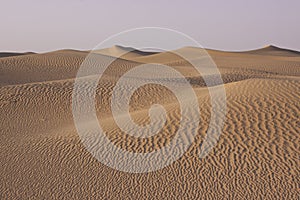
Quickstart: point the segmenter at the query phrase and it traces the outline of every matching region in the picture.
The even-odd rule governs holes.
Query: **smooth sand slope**
[[[75,77],[88,52],[64,50],[41,54],[34,54],[0,58],[0,179],[0,199],[298,199],[300,179],[299,173],[300,93],[300,53],[270,46],[262,49],[246,52],[227,52],[207,50],[217,65],[224,81],[227,98],[227,111],[225,124],[219,141],[206,158],[199,159],[198,154],[207,130],[211,113],[210,98],[203,79],[188,62],[171,52],[153,53],[146,53],[136,50],[113,62],[100,81],[97,90],[96,106],[99,122],[107,132],[107,136],[115,145],[128,151],[143,153],[159,149],[170,142],[179,125],[180,113],[178,102],[173,94],[165,88],[150,84],[138,89],[132,96],[130,110],[134,121],[139,124],[149,124],[148,109],[154,103],[163,104],[167,111],[167,123],[158,135],[145,139],[138,139],[128,136],[121,131],[113,120],[110,105],[112,91],[119,77],[125,72],[142,63],[162,63],[173,67],[182,73],[192,85],[197,96],[201,113],[201,122],[198,129],[187,128],[187,132],[198,131],[195,140],[183,157],[169,166],[158,171],[144,174],[131,174],[112,169],[97,161],[83,146],[76,131],[72,115],[72,94]],[[124,51],[124,47],[115,46],[110,49],[96,51],[101,62],[106,62]],[[201,50],[193,47],[187,47],[182,50],[195,55]],[[88,80],[95,74],[87,74],[82,80],[88,90]],[[181,81],[167,78],[167,81]],[[130,89],[130,85],[125,85],[125,89]],[[219,87],[216,82],[215,89]]]

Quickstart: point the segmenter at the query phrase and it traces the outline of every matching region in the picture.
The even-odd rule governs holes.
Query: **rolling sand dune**
[[[260,49],[249,51],[247,52],[250,53],[265,55],[280,56],[289,56],[287,57],[299,56],[300,54],[300,52],[292,50],[280,48],[272,45],[269,45],[265,47]]]
[[[95,53],[98,53],[103,55],[107,55],[115,57],[121,57],[125,59],[129,59],[134,58],[141,57],[145,56],[159,54],[155,52],[150,52],[142,51],[129,47],[125,47],[117,45],[114,46],[109,48],[97,50],[92,51]]]
[[[113,62],[100,81],[97,90],[96,107],[99,122],[107,132],[107,136],[115,145],[128,151],[143,153],[159,149],[170,142],[179,125],[180,114],[177,99],[168,89],[150,84],[136,90],[131,99],[130,109],[133,120],[138,124],[149,124],[148,109],[154,103],[163,104],[168,113],[167,122],[159,134],[151,138],[141,139],[130,137],[123,133],[114,122],[110,108],[111,95],[118,78],[125,72],[142,63],[162,63],[173,67],[182,73],[192,85],[197,96],[201,113],[201,122],[197,131],[188,127],[187,132],[198,131],[194,142],[183,157],[167,167],[157,171],[143,174],[131,174],[112,169],[97,161],[83,146],[76,131],[72,115],[72,94],[75,77],[88,52],[69,50],[64,50],[41,54],[34,54],[0,58],[0,122],[1,126],[0,155],[0,199],[7,199],[222,199],[295,199],[299,198],[300,118],[300,53],[271,46],[262,49],[245,52],[227,52],[208,50],[209,54],[217,65],[224,81],[227,99],[227,110],[226,119],[222,134],[217,144],[205,158],[199,159],[198,154],[209,124],[211,112],[210,97],[202,77],[184,60],[173,52],[147,53],[136,50]],[[107,62],[124,51],[123,47],[116,46],[109,49],[96,51],[101,62]],[[88,80],[96,74],[89,74],[81,78],[85,89],[89,89]],[[187,47],[182,50],[195,55],[203,49]],[[213,88],[216,92],[220,85],[214,84]],[[125,89],[130,90],[131,85],[125,85]],[[181,80],[166,79],[177,83]],[[195,56],[195,60],[202,58]]]

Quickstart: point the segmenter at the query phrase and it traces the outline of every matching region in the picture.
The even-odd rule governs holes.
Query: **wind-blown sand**
[[[122,74],[125,70],[143,63],[156,62],[170,65],[186,76],[193,86],[198,98],[202,120],[195,141],[181,159],[160,170],[144,174],[131,174],[112,169],[97,161],[83,146],[76,131],[72,115],[72,90],[77,71],[88,53],[83,51],[64,50],[41,54],[18,55],[0,58],[0,161],[0,199],[159,199],[299,199],[299,160],[300,154],[299,143],[300,123],[299,119],[300,111],[300,53],[271,46],[257,50],[245,52],[227,52],[208,50],[208,52],[217,65],[224,81],[227,98],[227,111],[225,124],[219,141],[207,157],[199,160],[198,153],[209,123],[210,113],[210,98],[204,82],[189,64],[171,52],[147,53],[136,50],[115,61],[103,79],[98,89],[104,96],[102,101],[97,101],[98,117],[102,125],[108,132],[108,136],[116,145],[129,151],[145,152],[160,148],[170,141],[177,126],[180,115],[175,97],[167,89],[149,85],[136,91],[132,98],[131,104],[132,118],[138,123],[143,124],[148,123],[148,109],[152,102],[164,104],[171,117],[168,125],[161,135],[142,142],[128,138],[116,126],[112,118],[108,103],[114,84],[116,75]],[[97,52],[104,60],[110,56],[117,56],[124,51],[123,47],[117,46]],[[192,47],[185,47],[184,51],[194,53],[200,50]]]

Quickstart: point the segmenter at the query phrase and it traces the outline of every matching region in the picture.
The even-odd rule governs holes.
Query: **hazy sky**
[[[43,0],[1,0],[1,10],[0,14],[1,24],[0,51],[32,51],[41,52],[65,48],[86,49],[91,49],[109,36],[128,29],[146,26],[164,27],[180,31],[194,38],[204,47],[225,50],[242,50],[258,48],[268,44],[300,50],[300,0],[208,0],[204,1],[198,0],[185,1],[171,0],[154,0],[150,1],[136,0],[62,0],[52,0],[47,2]]]

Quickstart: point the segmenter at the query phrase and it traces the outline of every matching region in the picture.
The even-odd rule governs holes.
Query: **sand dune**
[[[107,55],[115,57],[120,57],[126,59],[130,59],[140,57],[157,54],[157,52],[152,52],[142,51],[135,49],[131,47],[125,47],[117,45],[114,46],[109,48],[108,48],[97,50],[92,51],[95,53],[104,54],[102,55]]]
[[[9,57],[15,56],[26,55],[35,54],[31,52],[23,53],[8,52],[0,52],[0,58]]]
[[[296,52],[271,46],[263,49],[246,52],[228,52],[208,50],[209,54],[217,65],[224,81],[227,99],[227,109],[226,120],[220,140],[206,158],[199,159],[198,154],[208,128],[211,112],[210,97],[202,77],[193,69],[191,65],[173,52],[147,53],[136,50],[113,62],[100,81],[97,88],[96,109],[99,122],[107,132],[107,136],[115,145],[128,151],[143,153],[159,149],[169,143],[179,125],[180,113],[178,102],[172,92],[156,85],[148,85],[136,90],[131,99],[131,116],[137,124],[149,124],[148,108],[155,103],[164,105],[168,115],[166,124],[159,134],[151,138],[139,139],[128,136],[122,132],[113,119],[110,107],[111,94],[118,79],[125,72],[143,63],[162,63],[173,67],[184,75],[191,84],[197,96],[201,113],[201,122],[197,131],[187,127],[187,132],[198,131],[194,142],[182,158],[167,167],[157,171],[143,174],[130,174],[110,168],[99,162],[85,149],[76,131],[72,114],[72,94],[75,78],[78,70],[88,53],[83,51],[65,50],[46,53],[0,58],[0,119],[1,129],[0,152],[1,166],[0,199],[7,199],[128,199],[282,199],[297,199],[299,195],[299,143],[300,55]],[[98,57],[103,63],[108,62],[128,49],[117,46],[96,52]],[[86,90],[90,90],[88,82],[94,74],[88,73],[81,79]],[[182,50],[195,55],[202,49],[187,47]],[[165,79],[175,83],[181,80]],[[130,90],[131,85],[125,85],[125,89]],[[216,84],[213,89],[221,86]]]
[[[292,57],[296,56],[296,57],[300,55],[300,52],[292,50],[281,48],[271,45],[269,45],[260,49],[249,51],[246,53],[251,53],[265,55],[281,56],[285,56]]]

